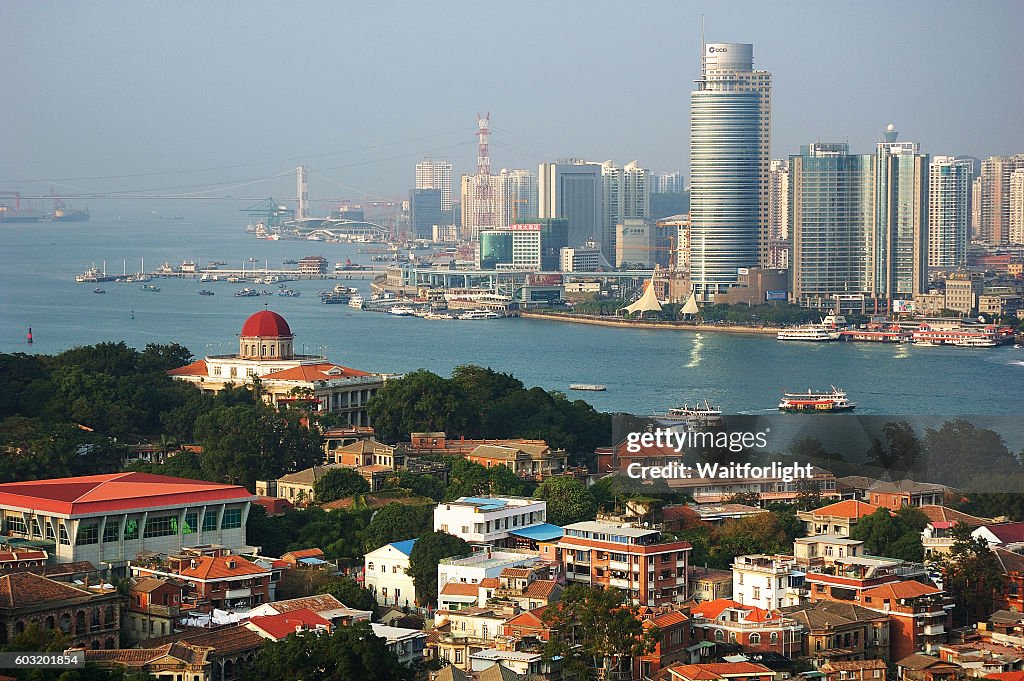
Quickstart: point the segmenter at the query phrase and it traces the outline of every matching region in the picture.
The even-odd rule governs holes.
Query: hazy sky
[[[218,191],[238,196],[294,195],[293,167],[301,161],[309,168],[311,197],[357,198],[403,195],[413,183],[413,164],[423,156],[452,160],[457,174],[475,170],[475,114],[492,113],[492,168],[525,167],[562,157],[638,162],[657,171],[688,170],[689,94],[699,66],[699,18],[704,13],[707,42],[753,42],[756,67],[774,73],[772,156],[784,157],[811,140],[847,140],[854,152],[868,152],[888,122],[929,153],[982,156],[1024,152],[1024,3],[1013,0],[969,2],[648,2],[562,1],[472,2],[249,2],[60,2],[5,0],[0,5],[0,63],[4,64],[0,117],[0,190],[40,191],[52,182],[61,192],[148,190],[163,194],[214,183],[237,184],[274,176],[279,179]]]

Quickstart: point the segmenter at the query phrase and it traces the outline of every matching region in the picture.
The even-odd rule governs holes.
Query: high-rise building
[[[649,268],[653,266],[652,257],[652,233],[650,221],[638,218],[624,218],[616,227],[616,242],[615,267],[632,267]]]
[[[712,301],[715,295],[736,284],[739,269],[755,266],[768,260],[768,194],[770,149],[771,73],[753,70],[753,46],[749,44],[714,43],[704,45],[700,77],[691,96],[691,273],[695,292],[701,300]]]
[[[440,189],[442,211],[452,211],[452,163],[445,161],[435,161],[426,159],[416,164],[415,189]]]
[[[464,174],[461,178],[461,200],[460,204],[462,228],[461,233],[464,240],[473,241],[477,240],[481,230],[494,228],[493,224],[482,224],[483,221],[494,219],[493,205],[498,186],[498,176],[485,176]],[[489,188],[480,188],[480,183],[489,183]]]
[[[959,159],[949,156],[935,156],[930,164],[929,173],[928,267],[955,269],[965,265],[970,230],[973,160]]]
[[[411,194],[410,203],[412,230],[416,238],[423,239],[431,239],[433,235],[433,226],[443,224],[441,204],[442,206],[441,189],[414,189]]]
[[[614,256],[616,249],[617,227],[625,218],[650,218],[650,194],[651,174],[649,170],[643,168],[634,160],[620,168],[608,161],[601,164],[601,179],[602,187],[601,210],[602,219],[601,242],[602,251]]]
[[[768,210],[769,224],[768,229],[769,235],[769,266],[773,268],[786,269],[789,265],[790,234],[789,225],[789,161],[785,159],[771,161],[769,177],[769,199]]]
[[[876,217],[874,247],[872,255],[874,275],[873,296],[882,299],[908,299],[927,290],[928,216],[928,178],[929,156],[921,153],[917,142],[898,142],[896,129],[891,123],[883,134],[883,141],[876,145]]]
[[[1010,176],[1016,170],[1024,167],[1024,153],[1008,157],[996,156],[985,159],[981,166],[981,219],[979,239],[994,244],[1008,243],[1009,237],[1009,208]]]
[[[663,172],[656,175],[652,175],[651,182],[651,193],[662,193],[681,194],[685,192],[685,180],[683,174],[678,171],[673,172]]]
[[[541,256],[542,226],[538,224],[514,224],[504,228],[480,230],[477,268],[485,270],[508,269],[524,271],[537,271],[541,269],[542,260]]]
[[[981,227],[982,221],[981,217],[982,209],[982,180],[980,176],[975,177],[972,183],[971,198],[971,231],[970,236],[972,240],[981,239]]]
[[[870,155],[849,155],[847,143],[818,143],[801,147],[801,153],[790,157],[790,214],[792,229],[792,298],[805,307],[830,308],[836,295],[852,295],[867,296],[871,289],[869,263],[875,213],[874,202],[874,157]]]
[[[496,217],[497,227],[507,227],[513,224],[531,221],[538,217],[538,184],[536,175],[525,169],[510,170],[502,169],[495,179],[493,192],[496,208]]]
[[[568,222],[567,243],[562,245],[573,247],[583,246],[588,240],[600,238],[602,226],[601,205],[601,166],[580,161],[541,163],[539,169],[539,218],[565,218]],[[558,250],[553,253],[555,268],[558,262]]]
[[[1024,244],[1024,168],[1018,168],[1011,174],[1009,196],[1009,242],[1015,244]]]

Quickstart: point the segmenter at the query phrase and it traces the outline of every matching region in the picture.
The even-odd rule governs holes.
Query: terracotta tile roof
[[[996,546],[994,552],[1005,574],[1016,573],[1024,573],[1024,556]]]
[[[890,600],[909,599],[942,592],[937,587],[910,580],[901,582],[887,584],[863,591],[861,595],[861,602],[867,604],[867,598],[872,598],[871,605],[879,604],[886,599]]]
[[[141,579],[129,588],[133,592],[149,593],[164,585],[169,583],[166,579],[147,577]]]
[[[524,568],[505,568],[500,572],[500,577],[513,578],[528,578],[534,571]]]
[[[434,681],[469,681],[470,679],[469,675],[464,671],[451,665],[448,665],[439,670],[434,678]]]
[[[208,366],[205,360],[200,359],[182,367],[176,368],[165,372],[170,376],[209,376],[209,371]]]
[[[546,626],[541,618],[546,607],[542,607],[531,610],[525,611],[505,622],[505,626],[515,626],[542,627]]]
[[[456,582],[448,582],[442,588],[441,595],[448,596],[460,596],[477,598],[479,594],[480,585]]]
[[[485,669],[475,673],[477,681],[520,681],[520,675],[511,669],[500,664],[495,664]]]
[[[772,671],[768,668],[761,665],[748,662],[736,662],[732,663],[682,664],[671,665],[668,669],[671,674],[671,678],[680,678],[695,681],[711,681],[728,676],[743,675],[771,675]]]
[[[808,629],[814,631],[826,630],[836,627],[859,622],[872,621],[886,618],[885,614],[872,611],[855,604],[829,601],[818,601],[818,602],[784,608],[780,612],[785,616],[791,618],[802,624]]]
[[[924,505],[918,509],[925,514],[931,522],[949,522],[953,523],[962,522],[972,527],[977,527],[992,521],[986,519],[973,516],[944,506],[930,505]]]
[[[925,492],[929,493],[938,492],[944,492],[952,489],[941,484],[917,482],[909,479],[889,482],[879,482],[873,485],[869,488],[869,492],[888,493],[907,493],[911,494]]]
[[[320,595],[310,596],[274,602],[269,605],[279,613],[287,613],[302,609],[309,609],[316,613],[322,613],[337,610],[344,609],[346,606],[334,596],[329,594],[322,594]]]
[[[500,582],[498,578],[494,577],[484,578],[479,584],[480,587],[485,588],[496,589],[500,587]]]
[[[309,630],[323,629],[330,631],[331,623],[313,611],[307,608],[301,608],[284,613],[266,616],[257,616],[249,618],[247,626],[260,630],[275,640],[280,641],[298,629]]]
[[[23,551],[0,551],[0,562],[12,562],[34,560],[45,560],[48,554],[44,551],[40,550],[25,550]]]
[[[270,571],[242,558],[235,556],[201,556],[195,559],[195,567],[184,567],[178,571],[181,576],[195,579],[212,580],[251,575],[252,576],[270,576]]]
[[[210,647],[214,649],[210,657],[227,657],[244,651],[254,651],[260,648],[266,641],[262,636],[246,627],[241,623],[210,630],[202,630],[197,633],[191,633],[181,639],[193,645]]]
[[[304,558],[314,557],[321,558],[324,556],[324,552],[318,548],[311,548],[300,550],[287,552],[281,556],[282,560],[290,557],[296,560]]]
[[[853,500],[846,500],[816,509],[812,513],[814,517],[840,517],[852,519],[858,519],[871,514],[878,510],[879,507],[861,501]]]
[[[665,627],[683,623],[689,621],[690,618],[684,613],[679,611],[672,611],[666,613],[660,614],[649,620],[653,624],[659,627]]]
[[[266,374],[260,377],[264,380],[282,380],[303,381],[307,382],[325,380],[329,380],[333,378],[346,378],[370,376],[370,373],[357,370],[350,368],[328,363],[320,364],[307,364]]]
[[[1013,671],[1009,672],[994,673],[984,676],[985,679],[995,679],[999,681],[1024,681],[1024,671]]]
[[[959,669],[959,666],[951,663],[945,662],[935,657],[917,653],[914,653],[896,662],[897,666],[913,671],[920,671],[938,665],[952,668]]]
[[[436,506],[437,502],[427,497],[415,496],[388,496],[369,494],[359,497],[367,509],[378,509],[394,503],[410,506]],[[321,504],[321,508],[328,510],[349,510],[356,504],[356,497],[353,496]]]
[[[878,659],[872,660],[862,660],[836,661],[830,660],[826,662],[820,668],[821,671],[855,671],[876,669],[887,670],[887,665],[884,660]]]
[[[557,582],[553,580],[536,580],[528,585],[523,595],[532,598],[550,598],[558,586]]]
[[[0,578],[0,608],[8,608],[13,609],[43,603],[88,598],[90,593],[61,582],[56,581],[30,572],[20,572],[5,575]]]
[[[691,613],[693,617],[701,617],[713,620],[717,620],[726,609],[744,611],[743,621],[750,623],[756,623],[769,622],[781,619],[780,613],[742,604],[730,599],[718,599],[702,603],[693,607]]]
[[[0,484],[0,506],[75,516],[89,513],[128,510],[157,507],[193,505],[218,501],[250,501],[255,497],[244,488],[239,486],[136,472],[121,473],[40,480]]]

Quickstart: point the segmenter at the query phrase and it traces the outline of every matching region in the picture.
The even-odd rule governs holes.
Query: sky
[[[656,171],[689,171],[689,95],[699,68],[701,15],[707,42],[753,42],[755,67],[773,72],[772,157],[783,158],[810,141],[849,141],[852,153],[869,152],[889,122],[929,154],[983,156],[1024,152],[1024,40],[1024,3],[1013,0],[890,2],[709,2],[589,0],[482,2],[308,0],[304,2],[103,1],[4,0],[0,7],[0,63],[4,64],[0,121],[0,191],[48,193],[50,185],[66,196],[105,192],[247,197],[294,196],[294,166],[308,167],[310,197],[364,200],[407,195],[418,159],[452,160],[456,174],[475,171],[476,113],[491,113],[491,168],[531,168],[563,157],[638,163]]]

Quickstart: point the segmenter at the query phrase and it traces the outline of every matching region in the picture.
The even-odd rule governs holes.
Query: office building
[[[551,273],[559,268],[561,249],[569,247],[569,220],[565,218],[540,218],[535,221],[541,228],[541,270]],[[589,240],[580,245],[586,248],[596,247],[593,241]]]
[[[511,267],[513,259],[512,233],[508,230],[489,229],[479,233],[479,246],[477,250],[477,269],[484,270],[507,269]]]
[[[415,189],[435,189],[440,191],[440,210],[449,213],[453,210],[452,184],[452,163],[447,161],[435,161],[427,159],[416,164]]]
[[[602,186],[600,165],[577,161],[540,164],[538,178],[539,218],[561,218],[567,220],[567,243],[561,244],[559,248],[567,246],[573,247],[582,246],[590,239],[600,240],[602,226],[601,203]],[[558,249],[553,252],[554,266],[557,267]]]
[[[649,170],[643,168],[634,160],[620,168],[608,160],[601,165],[602,196],[601,201],[602,224],[600,245],[603,252],[613,257],[616,253],[617,226],[628,218],[648,218],[650,214],[650,194],[651,174]]]
[[[494,181],[494,197],[497,228],[507,227],[513,224],[531,222],[538,217],[538,186],[537,175],[525,169],[510,170],[502,169]]]
[[[503,228],[482,230],[479,235],[479,243],[477,263],[478,269],[485,270],[505,269],[516,270],[540,271],[542,262],[542,226],[538,224],[514,224]]]
[[[937,156],[932,159],[929,169],[928,267],[953,269],[964,266],[970,237],[971,201],[973,181],[973,161],[966,159],[959,160],[950,156]]]
[[[997,245],[1009,242],[1010,179],[1013,172],[1024,167],[1024,153],[1008,157],[998,156],[986,158],[981,165],[981,183],[980,240]]]
[[[595,272],[599,270],[600,266],[600,258],[601,254],[600,249],[596,247],[562,248],[560,252],[560,271],[567,272]]]
[[[876,145],[876,211],[875,232],[872,256],[873,266],[873,297],[884,300],[909,299],[927,290],[928,214],[928,180],[929,156],[921,153],[917,142],[898,142],[896,129],[890,123],[883,135],[883,141]]]
[[[647,269],[653,267],[652,256],[652,225],[648,220],[633,218],[627,218],[616,224],[616,240],[615,267]]]
[[[1010,180],[1009,199],[1009,242],[1013,244],[1024,244],[1024,166],[1012,172]]]
[[[443,224],[441,205],[441,191],[437,189],[414,189],[410,196],[410,204],[412,231],[414,236],[419,239],[432,239],[434,231],[434,227]]]
[[[873,157],[869,155],[849,155],[847,143],[818,143],[802,146],[801,153],[790,157],[789,174],[791,204],[793,300],[801,306],[823,308],[830,306],[836,295],[868,295],[871,285],[867,264],[870,256],[874,211]]]
[[[694,290],[700,300],[709,301],[735,284],[739,268],[755,267],[768,259],[768,202],[771,96],[771,73],[753,70],[753,46],[749,44],[713,43],[705,45],[697,89],[691,93],[691,274]]]

